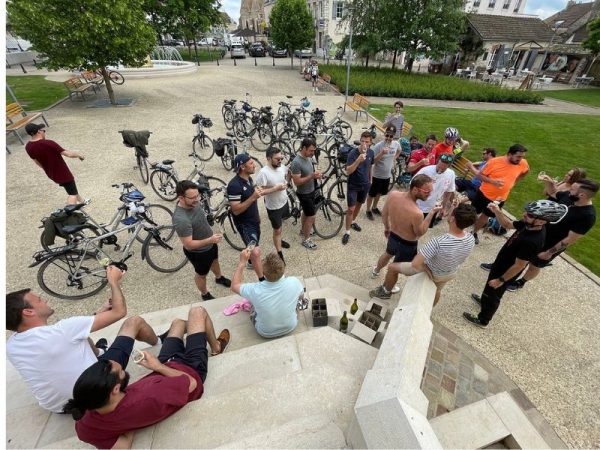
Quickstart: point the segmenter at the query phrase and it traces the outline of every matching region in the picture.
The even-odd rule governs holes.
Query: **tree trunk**
[[[408,72],[411,73],[412,71],[414,61],[414,57],[409,57],[407,60],[405,67]]]
[[[197,65],[200,65],[198,51],[196,42],[194,39],[194,49],[196,60]]]
[[[290,52],[291,58],[291,67],[293,70],[293,66],[294,56],[293,52]]]
[[[396,64],[397,52],[399,50],[395,49],[394,51],[392,65],[392,69],[395,69]]]
[[[115,98],[111,80],[109,75],[108,72],[105,67],[101,67],[101,71],[106,87],[110,102],[112,105],[116,105],[116,100]]]
[[[370,54],[367,53],[365,60],[365,67],[368,67]]]

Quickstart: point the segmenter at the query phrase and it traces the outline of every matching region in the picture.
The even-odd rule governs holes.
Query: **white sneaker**
[[[380,276],[380,272],[378,271],[376,271],[376,267],[375,267],[372,269],[371,278],[378,278]]]
[[[396,294],[396,293],[400,292],[401,289],[399,285],[397,284],[392,288],[391,292],[392,294]]]
[[[306,248],[307,249],[314,250],[318,247],[317,246],[310,238],[302,242],[302,246]]]

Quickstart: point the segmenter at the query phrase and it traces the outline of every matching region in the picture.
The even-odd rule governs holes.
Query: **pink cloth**
[[[243,298],[241,302],[235,303],[229,306],[223,311],[224,315],[229,316],[237,313],[241,310],[247,311],[249,312],[250,311],[252,306],[248,299]]]

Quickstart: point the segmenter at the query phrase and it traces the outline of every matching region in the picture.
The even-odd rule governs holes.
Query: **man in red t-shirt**
[[[444,141],[436,145],[433,150],[433,153],[435,157],[435,163],[437,163],[439,159],[442,154],[449,154],[454,156],[456,147],[460,147],[460,150],[463,151],[469,146],[469,142],[465,140],[460,138],[458,129],[452,127],[448,127],[445,131],[444,136],[445,137]]]
[[[213,355],[221,354],[229,344],[230,335],[226,328],[216,337],[211,319],[203,307],[198,306],[190,309],[187,322],[178,318],[173,321],[157,358],[149,352],[142,352],[144,358],[137,363],[153,372],[128,386],[129,374],[115,361],[100,360],[82,373],[73,389],[73,397],[64,409],[77,420],[75,427],[79,439],[100,448],[131,448],[135,430],[152,425],[172,415],[186,404],[201,397],[203,393],[203,383],[206,378],[208,357],[206,345],[210,345]],[[184,347],[183,336],[187,331],[187,338]]]
[[[433,152],[434,147],[436,146],[437,140],[436,136],[432,134],[432,135],[427,136],[424,147],[416,150],[412,151],[409,162],[407,166],[406,171],[414,175],[422,168],[426,166],[435,164],[435,156]]]
[[[41,167],[49,178],[56,183],[65,188],[68,195],[67,204],[83,203],[83,199],[79,194],[72,174],[64,160],[63,156],[71,158],[77,158],[83,161],[85,157],[79,152],[65,150],[55,142],[45,138],[45,126],[42,124],[35,124],[31,123],[26,125],[25,130],[32,137],[25,147],[27,154],[34,160],[37,165]]]

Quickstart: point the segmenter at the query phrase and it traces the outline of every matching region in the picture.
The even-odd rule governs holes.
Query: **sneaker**
[[[343,237],[342,238],[342,244],[345,245],[348,243],[350,239],[350,235],[348,233],[344,233]]]
[[[480,268],[486,271],[490,272],[493,265],[492,263],[481,263],[480,266]]]
[[[205,293],[207,294],[202,294],[201,296],[203,300],[211,300],[216,298],[210,294],[210,292]]]
[[[351,225],[351,228],[356,231],[358,232],[362,231],[362,228],[356,223],[354,221]]]
[[[164,342],[166,339],[168,335],[169,329],[168,330],[161,334],[156,336],[159,338],[159,342],[162,344],[164,344]]]
[[[472,314],[465,312],[463,314],[463,318],[464,318],[469,322],[476,326],[480,327],[481,328],[486,328],[488,324],[483,324],[479,319],[478,317]]]
[[[302,246],[306,248],[306,249],[310,249],[313,250],[317,248],[317,244],[315,244],[310,238],[302,242]]]
[[[391,292],[392,294],[396,294],[396,293],[400,292],[401,289],[399,285],[397,284],[392,288]]]
[[[478,245],[479,243],[479,239],[477,233],[473,232],[472,234],[474,239],[475,244]]]
[[[506,283],[506,290],[510,292],[514,292],[524,287],[524,284],[520,281],[522,280],[519,280],[515,281],[510,281]]]
[[[103,354],[104,353],[108,350],[109,345],[107,339],[105,338],[101,338],[95,343],[95,347],[98,349],[103,350]]]
[[[223,286],[228,288],[231,287],[231,280],[222,275],[221,277],[215,279],[215,283]]]
[[[221,354],[225,351],[227,347],[230,342],[230,333],[228,329],[223,329],[216,340],[219,341],[220,345],[220,351],[216,352],[211,352],[211,356],[216,356]]]
[[[366,211],[366,216],[369,220],[373,221],[375,220],[374,217],[373,213],[370,211]]]
[[[374,297],[382,299],[390,299],[392,294],[392,293],[386,291],[384,286],[380,285],[379,287],[369,292],[370,297]]]
[[[376,207],[375,207],[371,209],[372,213],[376,215],[381,215],[381,211]]]
[[[282,248],[287,249],[291,248],[290,247],[290,244],[287,242],[283,240],[282,239],[281,244]]]
[[[480,306],[481,306],[481,297],[479,295],[475,294],[472,293],[470,297],[471,297],[472,300]]]
[[[375,267],[372,269],[371,278],[378,278],[380,276],[380,272],[376,270],[376,267]]]

